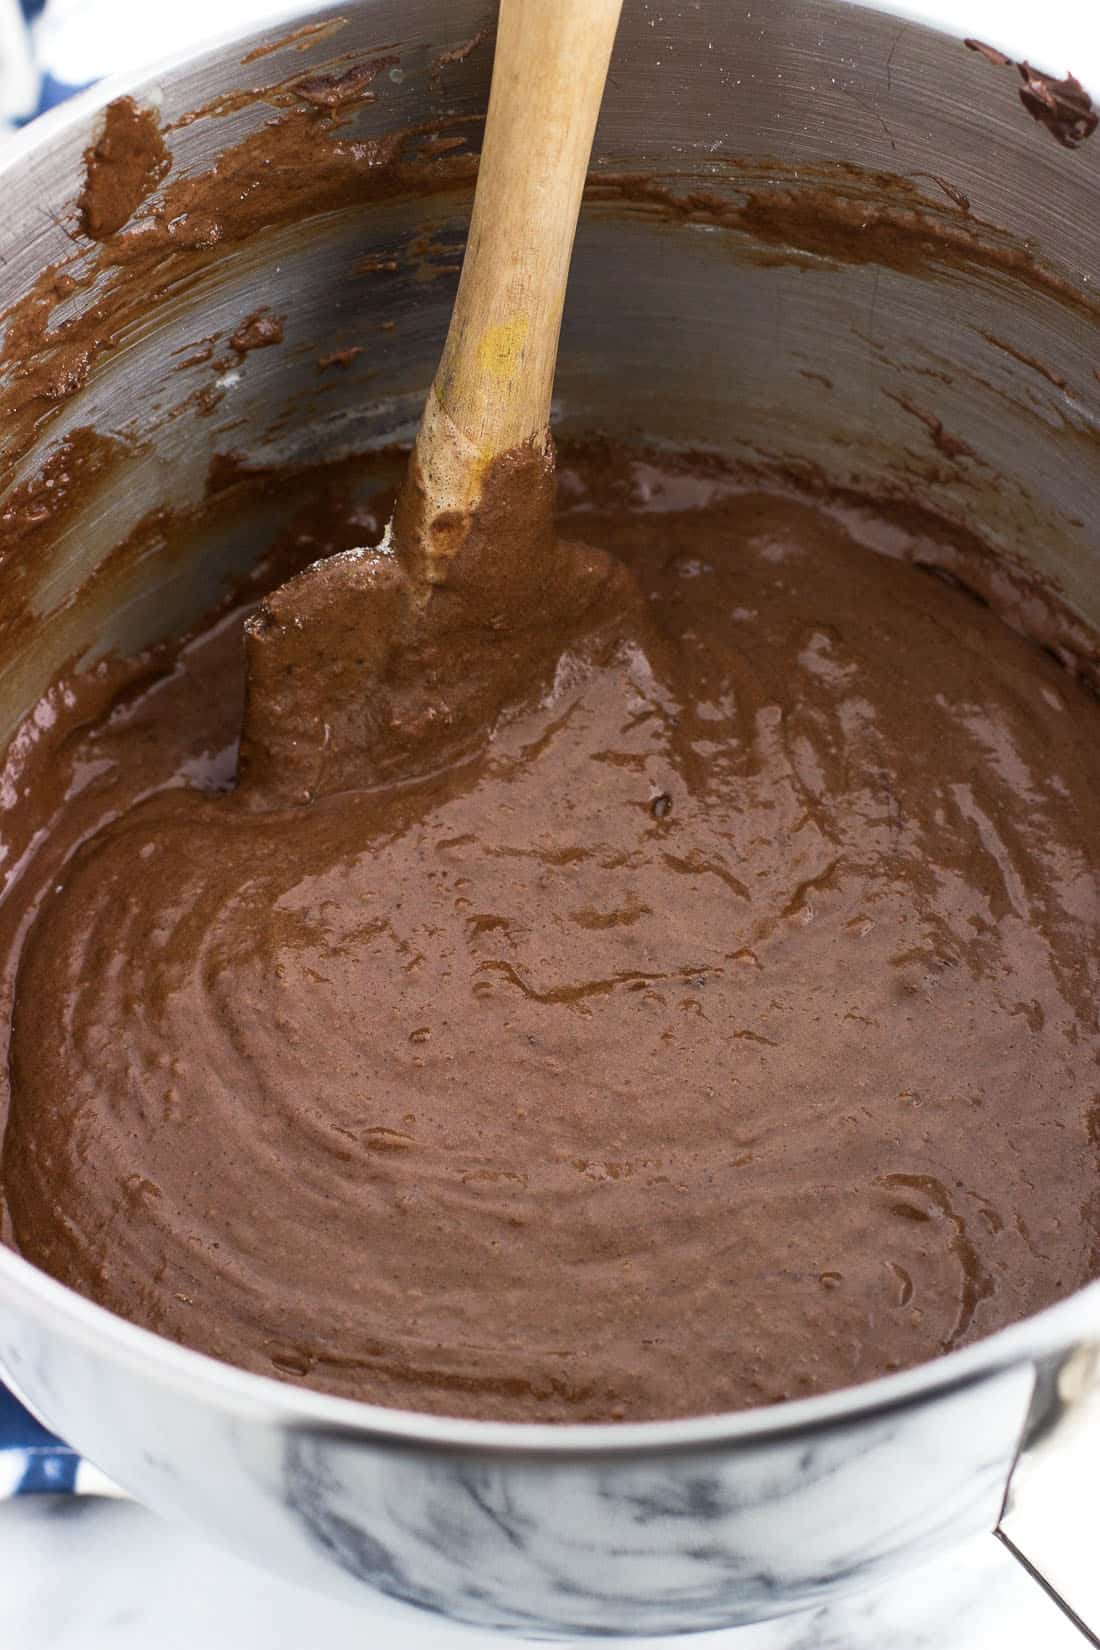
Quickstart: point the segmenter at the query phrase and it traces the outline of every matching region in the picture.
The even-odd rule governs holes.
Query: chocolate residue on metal
[[[286,49],[292,49],[298,52],[309,50],[347,25],[347,18],[339,17],[334,19],[305,24],[273,42],[253,49],[240,60],[243,66]]]
[[[182,371],[198,365],[203,365],[210,361],[214,353],[215,344],[220,334],[214,333],[172,353],[181,357],[172,368],[173,371]]]
[[[454,192],[456,216],[476,172],[477,156],[468,151],[440,153],[450,129],[466,128],[468,116],[366,138],[343,131],[346,110],[302,102],[291,82],[239,94],[247,102],[279,103],[279,115],[223,151],[209,173],[171,175],[144,207],[139,233],[124,227],[93,245],[85,243],[43,274],[0,319],[0,415],[5,431],[0,490],[13,482],[21,459],[72,395],[81,391],[101,363],[178,294],[181,282],[200,279],[227,249],[326,212],[364,209],[371,202]],[[1094,319],[1100,306],[1085,286],[1039,262],[1025,243],[922,192],[912,179],[839,165],[806,172],[724,156],[718,176],[705,190],[690,187],[690,174],[598,173],[590,180],[588,200],[598,206],[715,225],[739,236],[738,255],[796,263],[876,264],[914,275],[986,271],[1011,278]],[[374,253],[359,266],[364,274],[396,273],[399,257]],[[207,385],[196,402],[200,411],[212,411],[222,391]],[[450,267],[461,247],[453,239],[437,248]],[[5,600],[5,574],[0,566],[0,604]],[[164,141],[154,128],[153,157]]]
[[[284,334],[284,318],[257,312],[246,319],[229,338],[230,347],[241,356],[253,350],[269,347],[282,343]]]
[[[422,152],[427,156],[432,156],[446,154],[465,147],[467,138],[458,135],[442,136],[427,138],[422,145]]]
[[[1023,60],[1017,66],[1024,83],[1019,94],[1023,107],[1066,148],[1076,148],[1094,133],[1100,120],[1093,108],[1092,99],[1074,75],[1068,74],[1061,80],[1037,70]]]
[[[967,48],[980,54],[990,63],[996,66],[1006,66],[1012,63],[1013,59],[995,47],[974,38],[968,38],[963,41]]]
[[[1094,133],[1100,120],[1090,96],[1077,78],[1071,72],[1061,79],[1036,69],[1025,60],[1015,60],[997,49],[970,37],[963,42],[970,49],[978,52],[996,67],[1015,66],[1024,83],[1019,92],[1020,102],[1036,121],[1045,127],[1064,148],[1075,149]]]
[[[206,103],[185,113],[166,125],[164,131],[171,133],[185,129],[201,120],[209,118],[221,118],[238,112],[264,99],[271,88],[238,88],[212,98]]]
[[[964,214],[969,214],[971,206],[969,197],[941,175],[923,172],[913,173],[914,177],[926,178],[935,183],[960,209]]]
[[[76,428],[51,450],[40,469],[8,494],[0,510],[0,644],[11,646],[12,637],[31,621],[30,609],[40,573],[40,553],[88,504],[90,497],[130,450],[120,441],[89,428]]]
[[[340,112],[307,105],[287,89],[290,104],[259,130],[224,149],[211,172],[171,177],[146,208],[140,232],[120,231],[48,268],[0,320],[0,414],[5,430],[0,490],[15,477],[17,463],[70,396],[84,387],[97,365],[178,291],[181,280],[199,278],[224,249],[321,213],[404,196],[456,192],[456,211],[476,172],[477,156],[467,151],[439,154],[440,122],[365,139],[344,136]],[[641,173],[595,173],[587,197],[595,205],[720,226],[740,236],[747,255],[801,264],[826,260],[841,264],[874,264],[915,275],[984,271],[1011,278],[1094,319],[1100,307],[1086,286],[1041,263],[1025,243],[920,191],[912,179],[837,165],[807,175],[726,156],[723,177],[706,190],[677,187],[687,179]],[[396,273],[397,257],[373,254],[361,263],[362,273]],[[55,324],[57,307],[80,294],[83,307],[66,303],[67,319]],[[247,96],[270,102],[271,89]],[[450,263],[459,250],[446,248]]]
[[[255,481],[274,474],[272,466],[257,464],[239,451],[232,450],[212,454],[206,484],[206,496],[208,500],[214,496],[243,481]]]
[[[172,161],[153,111],[138,106],[130,96],[110,102],[104,113],[104,129],[98,140],[84,152],[86,181],[78,202],[83,230],[93,240],[103,240],[120,230],[167,174]]]
[[[953,462],[965,458],[980,463],[984,462],[969,444],[945,429],[941,420],[930,412],[917,406],[904,394],[885,390],[885,394],[905,411],[924,425],[929,432],[933,444],[942,455]]]
[[[399,58],[393,54],[355,64],[340,74],[331,73],[312,76],[294,83],[293,89],[299,98],[319,109],[331,110],[374,100],[375,94],[368,89],[383,69],[399,64]]]
[[[0,559],[17,541],[24,545],[35,529],[47,523],[55,529],[78,492],[84,492],[92,478],[102,473],[108,463],[123,450],[122,443],[91,429],[82,428],[73,431],[51,451],[41,470],[9,494],[0,513]]]
[[[0,491],[13,479],[19,461],[65,401],[84,386],[96,365],[177,292],[180,280],[200,275],[221,249],[324,212],[412,194],[427,196],[470,183],[476,171],[476,155],[421,156],[417,144],[426,129],[415,127],[372,138],[345,139],[336,112],[305,104],[287,91],[292,105],[256,132],[221,151],[216,167],[206,173],[175,176],[150,203],[140,234],[116,232],[42,272],[28,291],[0,317],[0,416],[6,433],[0,467]],[[63,322],[53,322],[58,305],[94,287],[96,295]],[[267,99],[263,92],[243,94],[248,102]],[[427,130],[438,136],[438,119]]]
[[[226,117],[256,104],[266,103],[277,109],[296,108],[303,102],[321,113],[332,113],[339,109],[344,111],[375,100],[368,88],[380,71],[400,62],[396,56],[391,54],[353,63],[341,73],[333,72],[315,74],[298,71],[287,77],[259,86],[237,88],[217,95],[201,105],[185,112],[164,128],[169,132],[185,129],[202,119]]]
[[[317,366],[319,370],[323,371],[334,366],[350,367],[363,351],[364,346],[349,346],[328,353],[318,358]]]
[[[461,247],[430,232],[413,237],[407,247],[408,256],[415,264],[414,279],[420,282],[428,282],[441,276],[458,275],[461,266]]]
[[[844,265],[878,265],[910,276],[978,270],[1008,276],[1095,319],[1100,318],[1100,297],[1038,259],[1030,246],[1007,232],[974,216],[963,217],[921,193],[911,179],[883,172],[865,173],[846,166],[788,169],[771,164],[765,174],[756,162],[742,166],[732,157],[726,163],[738,173],[738,199],[709,188],[675,192],[676,178],[643,173],[594,172],[590,177],[585,198],[607,204],[623,203],[680,221],[711,224],[750,236],[755,254],[767,247],[769,260],[804,266],[807,258]]]
[[[431,80],[436,89],[442,89],[442,70],[446,67],[458,64],[466,60],[475,49],[491,37],[493,30],[486,26],[467,39],[439,53],[433,62],[431,70]]]
[[[1018,362],[1037,372],[1056,388],[1063,391],[1069,390],[1068,381],[1042,361],[988,331],[983,331],[981,335],[992,345]]]

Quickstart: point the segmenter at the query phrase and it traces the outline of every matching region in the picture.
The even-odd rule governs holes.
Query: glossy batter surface
[[[696,1414],[802,1396],[924,1360],[1049,1304],[1100,1271],[1097,894],[1094,860],[1100,814],[1100,706],[1068,672],[956,586],[856,542],[836,518],[810,504],[754,492],[711,498],[707,481],[594,451],[572,466],[564,490],[569,535],[611,550],[633,570],[649,613],[580,639],[458,764],[398,788],[334,792],[297,807],[227,793],[243,689],[238,614],[134,682],[57,748],[42,809],[50,883],[25,944],[16,984],[4,1190],[16,1242],[31,1260],[128,1318],[248,1368],[386,1404],[502,1419],[587,1420]],[[33,878],[8,882],[7,933],[30,908]]]

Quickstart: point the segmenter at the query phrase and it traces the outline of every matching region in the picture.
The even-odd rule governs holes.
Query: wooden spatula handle
[[[488,117],[467,248],[451,323],[425,420],[425,438],[441,410],[482,462],[542,434],[548,422],[562,310],[577,219],[597,119],[622,0],[501,0]]]

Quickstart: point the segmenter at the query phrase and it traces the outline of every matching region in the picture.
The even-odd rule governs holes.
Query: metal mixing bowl
[[[594,189],[578,239],[558,383],[559,424],[720,448],[753,467],[921,501],[1055,584],[1082,617],[1100,626],[1100,577],[1090,507],[1100,464],[1091,273],[1100,269],[1100,191],[1092,153],[1062,148],[1019,104],[1015,71],[924,27],[836,0],[759,0],[748,10],[717,0],[628,3],[594,155],[598,174],[647,173],[682,204],[618,183]],[[226,1367],[117,1320],[6,1252],[0,1253],[0,1366],[31,1407],[130,1492],[162,1513],[188,1519],[286,1576],[359,1600],[376,1616],[413,1604],[453,1619],[533,1636],[687,1633],[783,1615],[888,1575],[999,1524],[1018,1462],[1060,1435],[1091,1381],[1090,1351],[1100,1342],[1100,1284],[977,1346],[859,1388],[755,1413],[640,1425],[543,1427],[442,1419],[336,1400]],[[88,578],[152,507],[181,508],[200,497],[212,455],[232,447],[253,460],[327,457],[406,433],[433,370],[453,291],[452,263],[469,193],[312,212],[306,174],[300,218],[213,250],[133,323],[78,387],[40,408],[28,450],[3,437],[8,486],[32,478],[67,432],[90,425],[129,444],[86,510],[68,517],[29,570],[34,626],[0,634],[0,736],[10,733],[68,658],[141,645],[192,621],[255,554],[261,522],[243,519],[187,556],[151,548],[110,577]],[[486,0],[352,0],[167,63],[135,84],[103,86],[43,120],[1,153],[0,306],[12,305],[71,244],[82,157],[105,101],[125,91],[158,107],[166,125],[218,98],[214,111],[174,129],[175,167],[201,171],[278,109],[231,94],[380,53],[393,57],[343,136],[420,123],[476,137],[491,63],[487,44],[438,60],[492,21]],[[230,330],[260,305],[287,317],[284,344],[248,355],[203,404],[209,365],[179,366],[201,336]],[[346,371],[318,374],[317,354],[369,322],[369,347]],[[827,245],[798,206],[823,189],[844,204]],[[369,281],[362,260],[397,249],[398,269]],[[268,51],[308,17],[344,21]],[[57,308],[55,324],[95,296],[78,290]]]

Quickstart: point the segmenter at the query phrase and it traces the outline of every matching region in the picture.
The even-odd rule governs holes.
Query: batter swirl
[[[753,492],[715,496],[683,466],[611,465],[632,486],[602,486],[598,448],[570,471],[568,531],[625,561],[647,600],[623,630],[596,626],[543,668],[482,744],[406,785],[327,793],[300,807],[224,792],[226,732],[240,705],[239,619],[224,622],[55,759],[112,776],[70,830],[83,839],[41,905],[22,954],[15,999],[4,1189],[18,1247],[38,1265],[126,1317],[247,1368],[390,1405],[497,1418],[573,1421],[696,1414],[804,1395],[915,1363],[1038,1309],[1100,1272],[1096,830],[1100,805],[1100,706],[1070,674],[957,587],[869,549],[814,505]]]

